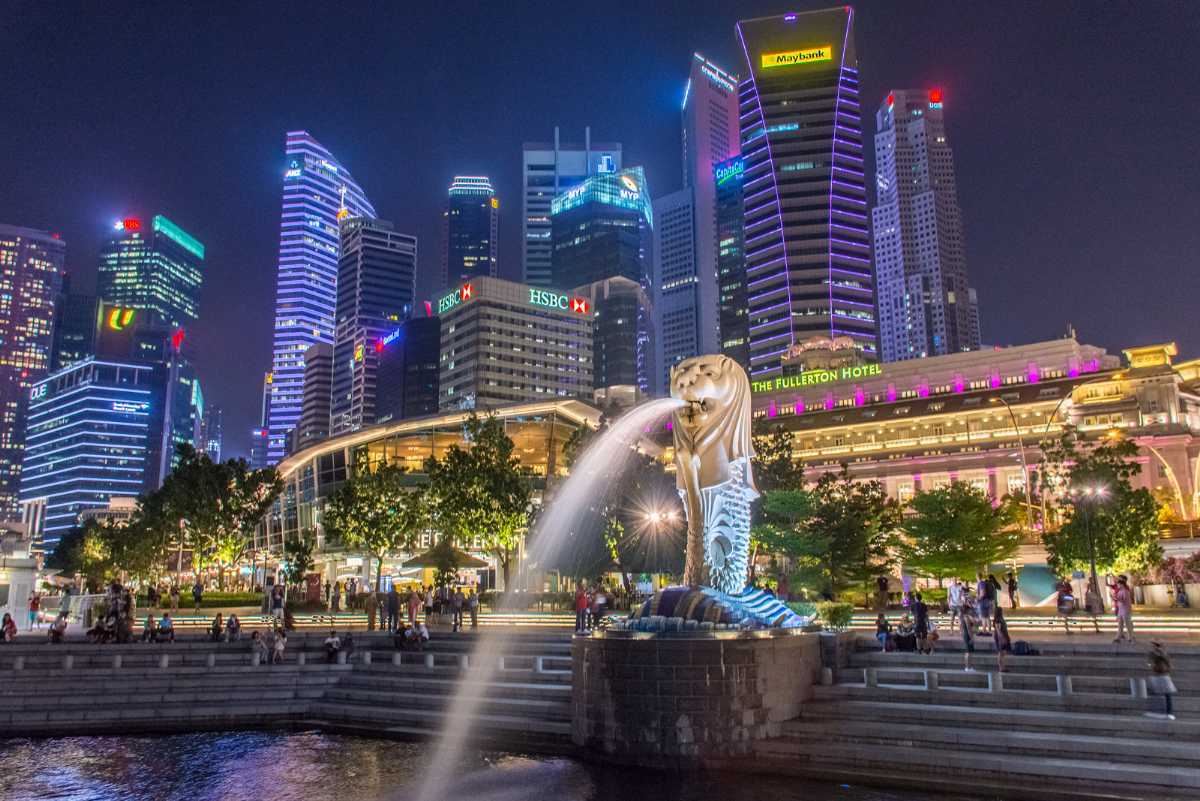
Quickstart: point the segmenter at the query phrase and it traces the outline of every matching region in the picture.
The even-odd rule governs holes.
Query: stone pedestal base
[[[651,635],[631,632],[608,632],[573,640],[572,738],[575,744],[590,755],[612,761],[686,770],[707,759],[716,761],[750,754],[754,741],[780,735],[782,722],[798,716],[801,703],[811,698],[813,685],[820,682],[821,652],[818,635],[794,630],[768,630],[745,633]]]

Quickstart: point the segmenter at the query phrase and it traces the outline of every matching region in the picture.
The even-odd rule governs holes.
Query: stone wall
[[[780,735],[782,723],[797,716],[802,703],[812,697],[812,686],[820,681],[821,653],[818,634],[776,630],[737,634],[692,635],[609,632],[588,638],[578,637],[573,642],[572,739],[585,753],[614,761],[686,767],[689,762],[750,754],[756,741]]]

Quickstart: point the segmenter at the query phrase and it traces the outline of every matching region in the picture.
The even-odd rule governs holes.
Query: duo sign
[[[769,380],[760,380],[752,381],[752,392],[769,392],[848,380],[878,376],[883,372],[880,364],[868,364],[857,366],[844,366],[840,368],[828,370],[811,370],[788,376],[779,376]]]

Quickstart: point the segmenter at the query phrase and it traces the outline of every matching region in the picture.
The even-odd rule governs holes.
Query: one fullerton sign
[[[791,66],[813,62],[832,61],[832,45],[824,45],[819,47],[781,52],[761,54],[761,68],[766,69],[770,68]]]

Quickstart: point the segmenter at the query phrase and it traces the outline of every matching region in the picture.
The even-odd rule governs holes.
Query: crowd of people
[[[602,585],[594,585],[590,587],[581,586],[577,589],[574,600],[575,620],[575,630],[577,634],[603,627],[604,617],[609,608],[609,599]]]
[[[431,586],[417,587],[403,592],[394,585],[385,593],[369,592],[363,604],[367,615],[368,630],[375,630],[378,622],[379,628],[393,634],[416,625],[419,616],[424,612],[424,621],[428,624],[445,624],[448,620],[454,633],[464,629],[468,618],[472,629],[479,627],[480,598],[474,587],[469,588],[444,586],[437,588]],[[403,623],[407,612],[407,626]]]

